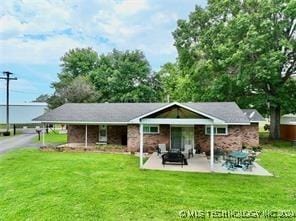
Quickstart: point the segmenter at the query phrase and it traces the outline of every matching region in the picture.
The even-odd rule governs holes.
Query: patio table
[[[246,158],[248,157],[248,153],[240,151],[234,151],[230,153],[229,156],[237,159],[237,163],[236,165],[237,167],[241,167],[241,161]]]

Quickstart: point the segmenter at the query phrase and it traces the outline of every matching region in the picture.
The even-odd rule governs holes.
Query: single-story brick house
[[[140,153],[148,151],[154,151],[158,144],[166,144],[167,148],[183,148],[185,144],[189,144],[203,152],[212,152],[215,146],[227,149],[239,149],[243,146],[251,147],[259,145],[258,124],[264,118],[255,110],[241,110],[235,102],[212,102],[190,103],[180,103],[174,102],[172,103],[67,103],[33,120],[45,123],[56,123],[68,125],[68,143],[84,143],[86,146],[104,143],[126,145],[128,150],[132,152],[140,151]]]

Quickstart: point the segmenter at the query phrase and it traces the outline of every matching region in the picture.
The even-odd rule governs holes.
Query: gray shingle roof
[[[50,122],[95,122],[124,123],[155,110],[167,106],[169,103],[67,103],[34,119],[35,121]],[[249,123],[248,118],[243,113],[236,103],[232,102],[205,102],[203,103],[181,103],[184,105],[195,110],[225,121],[227,123]]]
[[[259,112],[255,109],[242,109],[242,110],[245,115],[246,116],[247,116],[250,121],[256,122],[263,121],[265,120]]]
[[[185,105],[194,109],[215,117],[225,121],[227,123],[249,123],[249,121],[243,113],[241,109],[239,107],[235,102],[201,102],[199,103],[186,103]]]
[[[150,112],[154,110],[162,107],[166,105],[165,103],[67,103],[39,117],[33,120],[40,121],[73,121],[96,122],[127,122],[139,116]]]

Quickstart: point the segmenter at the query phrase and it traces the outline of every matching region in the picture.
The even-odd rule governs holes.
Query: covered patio
[[[170,130],[169,135],[169,144],[167,147],[169,150],[173,149],[181,151],[184,150],[185,145],[190,145],[193,151],[197,150],[196,149],[194,129],[195,126],[203,126],[207,128],[210,143],[209,147],[210,155],[209,165],[206,158],[198,155],[197,156],[187,160],[194,162],[187,169],[191,171],[201,170],[205,172],[214,171],[214,130],[216,125],[225,125],[224,121],[218,118],[209,115],[178,103],[173,103],[166,106],[143,115],[142,115],[132,121],[139,124],[140,147],[139,150],[140,164],[140,168],[145,168],[143,163],[144,151],[144,127],[151,125],[169,125]],[[158,164],[157,157],[153,154],[146,164],[146,168],[159,168]],[[179,167],[170,167],[176,169]],[[184,130],[190,128],[192,130]]]
[[[227,115],[223,116],[224,118],[211,115],[193,108],[188,105],[185,106],[179,103],[174,103],[153,111],[134,119],[134,121],[140,125],[139,129],[140,143],[139,153],[140,161],[140,168],[147,169],[195,172],[211,172],[258,175],[268,176],[272,175],[256,162],[256,156],[247,150],[243,153],[242,148],[245,143],[256,148],[257,142],[258,128],[250,123],[250,121],[244,116],[240,110],[228,110]],[[169,141],[165,143],[158,143],[158,153],[153,153],[148,160],[144,163],[143,159],[146,145],[145,140],[146,128],[152,125],[169,125]],[[223,157],[223,161],[217,160],[218,155],[217,150],[221,150]],[[236,112],[239,117],[237,118],[233,117]],[[255,142],[252,143],[252,137],[255,137]],[[189,155],[193,153],[192,158]]]
[[[246,175],[267,176],[274,176],[256,162],[254,162],[254,167],[250,170],[246,170],[238,169],[231,171],[233,170],[228,170],[224,165],[223,167],[223,162],[214,162],[213,167],[214,168],[211,168],[210,161],[205,155],[201,154],[194,154],[194,156],[188,159],[187,158],[188,164],[189,165],[163,165],[161,155],[158,155],[155,151],[148,159],[143,165],[142,169],[157,170],[171,171],[194,172],[206,173],[213,172],[217,173],[234,174]]]

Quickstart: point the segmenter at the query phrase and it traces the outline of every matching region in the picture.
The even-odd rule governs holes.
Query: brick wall
[[[259,127],[258,123],[251,123],[251,125],[247,125],[241,126],[242,134],[242,145],[248,147],[252,147],[259,146]]]
[[[259,144],[258,124],[253,124],[244,126],[236,125],[232,125],[228,126],[228,135],[215,135],[214,142],[215,140],[215,146],[221,147],[225,149],[232,150],[240,149],[243,145],[249,147],[260,145]],[[108,126],[108,130],[107,134],[108,138],[108,144],[125,144],[122,142],[127,142],[128,151],[139,151],[140,143],[139,125],[133,124],[134,125],[122,126]],[[154,151],[158,144],[163,143],[170,147],[170,125],[160,125],[160,134],[145,134],[143,138],[144,144],[144,151]],[[196,125],[194,130],[195,138],[195,144],[199,144],[202,152],[208,152],[210,149],[210,136],[205,134],[205,126],[200,125]],[[68,125],[68,143],[85,143],[85,125]],[[95,144],[98,140],[98,132],[99,128],[97,124],[93,126],[88,126],[88,144]],[[126,140],[124,140],[126,135]]]
[[[170,144],[170,126],[168,125],[160,125],[160,133],[158,134],[144,134],[143,139],[144,148],[144,152],[153,151],[155,150],[159,143],[160,144],[166,144],[168,148]],[[133,152],[139,151],[140,146],[140,142],[139,125],[128,125],[128,151],[135,151]]]
[[[235,149],[239,149],[242,147],[242,143],[240,126],[229,126],[228,129],[228,135],[215,135],[214,137],[214,141],[215,145],[224,149],[230,149],[234,150]],[[205,132],[205,126],[201,125],[197,125],[199,126],[195,126],[195,143],[197,144],[201,147],[201,151],[204,152],[208,152],[210,149],[210,135],[206,135]]]
[[[215,135],[214,138],[215,147],[220,147],[227,150],[234,150],[241,149],[243,145],[244,146],[250,147],[257,146],[259,145],[259,141],[258,124],[253,124],[249,125],[242,125],[244,126],[236,125],[229,125],[228,128],[228,135]],[[195,126],[195,143],[200,145],[201,149],[202,152],[206,152],[210,151],[210,135],[205,135],[205,126],[203,126],[197,125],[199,126]]]
[[[159,134],[144,134],[143,141],[144,139],[144,151],[147,152],[155,151],[155,150],[159,143],[160,144],[166,144],[167,147],[171,146],[170,145],[170,126],[168,125],[160,125],[160,129]]]
[[[68,125],[68,135],[67,140],[68,138],[68,143],[84,143],[85,141],[85,125]],[[97,142],[98,138],[98,126],[96,125],[88,125],[88,130],[87,128],[88,136],[88,144],[94,144]]]
[[[140,144],[140,138],[139,129],[139,125],[132,124],[134,125],[128,125],[127,128],[127,143],[128,151],[132,151],[134,152],[138,151]]]
[[[107,126],[107,143],[110,144],[115,144],[126,145],[127,137],[127,126]]]
[[[127,127],[125,126],[107,126],[107,143],[110,144],[117,144],[121,145],[125,143],[127,139],[123,137],[125,136],[126,138],[127,134]],[[85,125],[68,125],[68,143],[84,143],[85,141]],[[97,125],[88,125],[88,144],[94,144],[98,142],[99,126]]]

